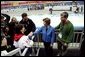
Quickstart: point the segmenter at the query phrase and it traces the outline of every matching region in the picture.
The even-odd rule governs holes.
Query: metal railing
[[[68,48],[69,49],[76,49],[76,48],[80,49],[81,44],[84,32],[83,34],[82,30],[81,32],[74,32],[74,36],[72,40],[72,43],[69,43]],[[37,40],[34,45],[35,46],[39,48],[37,49],[38,51],[36,56],[38,56],[40,48],[44,48],[44,46],[42,40],[41,41],[42,35],[38,34],[37,33],[36,39],[37,37]],[[52,47],[57,49],[57,36],[59,32],[55,32],[56,36],[56,40],[53,45],[54,46]]]
[[[79,48],[80,47],[83,35],[83,32],[81,31],[79,32],[74,32],[74,36],[72,40],[72,43],[69,43],[69,48]],[[38,33],[36,37],[37,39],[36,43],[35,41],[35,46],[39,48],[44,48],[41,38],[42,36],[39,34]],[[56,36],[56,40],[53,45],[54,48],[58,48],[56,47],[57,45],[57,36],[59,32],[55,32]]]
[[[19,55],[21,55],[21,51],[20,48],[18,48],[16,49],[11,51],[6,53],[6,52],[2,54],[3,50],[1,53],[1,56],[12,56],[19,52]]]
[[[73,42],[69,44],[69,48],[80,48],[82,40],[84,33],[82,32],[74,32],[74,36],[72,41]],[[37,34],[35,38],[36,39],[38,40],[36,42],[35,40],[33,47],[32,46],[32,51],[33,55],[30,56],[38,56],[40,48],[44,48],[44,46],[41,39],[41,35],[39,34]],[[23,52],[21,54],[21,52],[20,48],[18,48],[14,50],[9,52],[8,54],[2,56],[12,56],[17,53],[19,52],[20,56],[25,56],[26,53],[29,48],[25,48]],[[53,43],[53,48],[57,48],[57,42],[55,41],[54,45]],[[35,54],[34,47],[36,47],[37,53],[36,52]],[[58,31],[57,34],[55,31],[56,37],[58,35]],[[34,38],[34,37],[33,36],[33,38]]]

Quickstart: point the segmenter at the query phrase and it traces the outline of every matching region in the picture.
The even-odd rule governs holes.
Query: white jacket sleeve
[[[22,49],[26,46],[27,47],[32,47],[33,45],[33,41],[29,39],[29,37],[24,35],[24,36],[21,37],[17,43],[17,45],[15,45]]]

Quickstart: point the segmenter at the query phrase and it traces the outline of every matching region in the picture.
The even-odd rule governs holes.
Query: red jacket
[[[14,36],[14,40],[17,41],[25,34],[15,34]]]

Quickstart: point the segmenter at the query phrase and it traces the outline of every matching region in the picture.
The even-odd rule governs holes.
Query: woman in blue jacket
[[[49,18],[44,18],[46,19],[43,19],[44,26],[43,26],[38,30],[35,32],[34,33],[34,34],[39,33],[43,34],[42,35],[42,40],[44,44],[45,50],[47,56],[52,56],[53,51],[52,48],[54,40],[55,34],[54,29],[50,24],[51,22]]]

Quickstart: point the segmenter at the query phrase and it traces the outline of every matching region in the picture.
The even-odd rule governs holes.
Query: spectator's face
[[[26,31],[24,27],[23,27],[21,31],[23,33]]]
[[[22,18],[24,19],[23,20],[25,21],[29,18],[26,16]]]
[[[1,22],[4,22],[4,19],[1,19]]]
[[[16,22],[16,18],[14,18],[13,17],[12,22]]]
[[[47,25],[45,21],[44,20],[43,23],[46,27]]]
[[[6,31],[9,31],[9,29],[10,28],[6,27]]]
[[[61,16],[61,22],[63,22],[63,24],[66,20],[67,19],[63,16]]]

